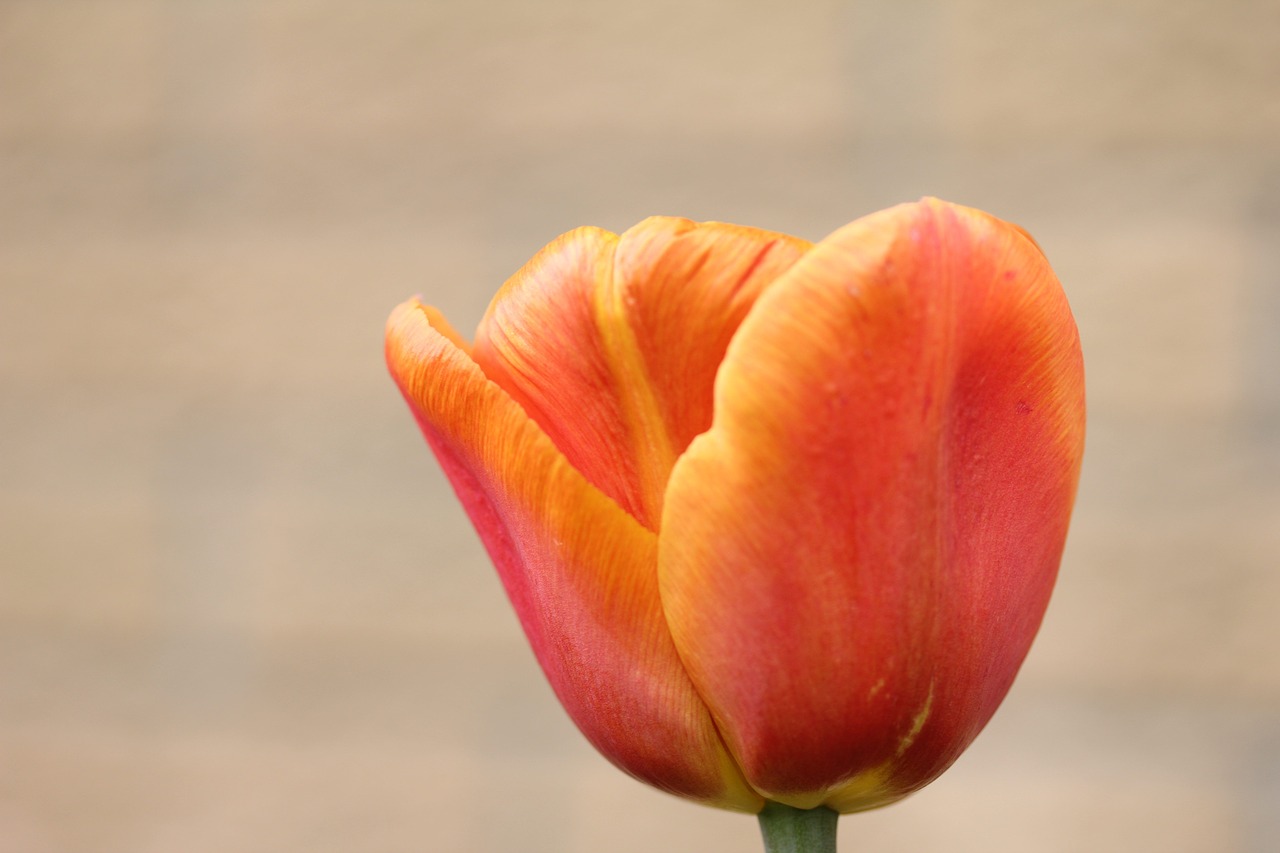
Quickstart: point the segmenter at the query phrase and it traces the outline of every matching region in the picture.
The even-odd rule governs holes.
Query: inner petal
[[[595,228],[577,229],[549,245],[512,278],[496,296],[478,330],[473,356],[488,376],[507,390],[548,434],[575,468],[649,529],[657,530],[670,469],[692,439],[710,426],[715,375],[729,341],[760,293],[810,248],[806,242],[780,234],[723,224],[654,216],[619,236]]]

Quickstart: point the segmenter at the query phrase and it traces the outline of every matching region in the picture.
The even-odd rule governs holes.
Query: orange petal
[[[589,740],[610,760],[639,779],[679,795],[730,808],[755,811],[762,803],[743,781],[681,665],[663,621],[656,583],[656,538],[575,471],[547,437],[512,398],[482,374],[457,335],[435,310],[411,300],[393,311],[387,330],[388,365],[494,562],[540,664],[564,707]]]
[[[1019,229],[976,211],[926,199],[860,219],[821,242],[762,296],[729,348],[715,387],[715,425],[692,443],[671,474],[661,529],[659,567],[663,603],[680,655],[747,778],[764,796],[804,808],[824,803],[846,813],[890,802],[927,783],[950,764],[985,724],[1005,694],[1039,625],[1057,571],[1079,470],[1084,416],[1082,365],[1076,329],[1060,286],[1039,250]]]
[[[614,306],[630,333],[629,378],[647,380],[657,409],[650,415],[667,437],[674,456],[682,454],[694,437],[711,427],[714,379],[734,334],[760,294],[812,247],[807,241],[781,234],[721,223],[696,223],[681,219],[653,217],[624,232],[617,247],[614,271]],[[658,491],[664,491],[673,459],[664,463]]]
[[[654,216],[617,237],[600,229],[580,228],[549,245],[507,283],[494,300],[478,332],[474,356],[488,376],[510,393],[553,440],[574,467],[650,529],[656,529],[669,470],[691,439],[710,425],[714,375],[729,341],[759,293],[802,254],[809,244],[785,235],[717,223],[700,223]]]

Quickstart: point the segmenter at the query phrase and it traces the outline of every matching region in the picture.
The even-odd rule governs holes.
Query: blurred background
[[[1000,0],[721,0],[645,3],[389,0],[0,0],[0,853],[409,853],[758,851],[756,821],[672,800],[616,772],[579,737],[544,684],[488,561],[382,366],[382,323],[393,305],[418,292],[469,331],[502,281],[550,238],[581,223],[621,230],[653,212],[738,222],[818,238],[855,217],[926,193],[984,208],[1033,232],[1057,269],[1077,313],[1088,362],[1091,428],[1078,510],[1055,601],[1018,684],[985,733],[942,780],[898,806],[841,821],[844,851],[1261,853],[1280,849],[1280,13],[1270,0],[1007,2]]]

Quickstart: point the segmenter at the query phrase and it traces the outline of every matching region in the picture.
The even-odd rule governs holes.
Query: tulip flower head
[[[1045,612],[1065,541],[1084,444],[1082,352],[1067,301],[1041,250],[1022,230],[979,211],[928,199],[860,218],[817,243],[752,228],[655,216],[618,235],[592,227],[571,231],[542,250],[498,292],[470,344],[434,309],[413,299],[394,310],[386,330],[389,367],[494,563],[542,669],[571,718],[599,751],[620,768],[657,788],[711,805],[754,813],[774,804],[847,813],[895,802],[939,776],[981,731],[1008,690]]]

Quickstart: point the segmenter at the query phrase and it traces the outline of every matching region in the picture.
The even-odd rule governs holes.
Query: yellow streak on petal
[[[924,704],[914,717],[911,728],[900,740],[896,753],[899,758],[909,749],[924,726],[930,714],[934,698],[934,683],[932,680]]]
[[[821,804],[844,814],[872,809],[892,803],[906,795],[892,783],[895,762],[911,747],[929,718],[934,700],[934,683],[931,682],[925,701],[913,717],[911,726],[900,739],[894,758],[876,767],[857,774],[844,782],[821,799]]]
[[[925,701],[913,716],[911,726],[899,740],[894,758],[852,776],[834,788],[823,791],[787,795],[769,794],[770,798],[796,808],[810,809],[823,804],[843,814],[876,808],[896,801],[906,795],[892,781],[896,762],[911,746],[922,730],[930,715],[934,699],[934,685],[932,681]],[[872,696],[882,688],[884,684],[882,679],[870,688]]]
[[[625,290],[610,269],[595,293],[595,314],[606,356],[617,384],[622,413],[629,430],[636,467],[641,481],[641,499],[645,521],[650,528],[656,530],[660,522],[664,495],[671,470],[677,457],[635,334],[630,322]]]
[[[886,764],[859,774],[842,784],[838,790],[823,801],[824,805],[842,814],[864,811],[890,804],[901,797],[890,793],[889,783],[890,775]]]

